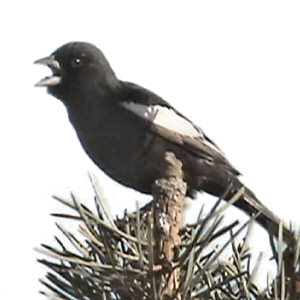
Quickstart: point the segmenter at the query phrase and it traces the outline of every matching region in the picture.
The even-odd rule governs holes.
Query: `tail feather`
[[[251,216],[259,213],[257,217],[256,216],[256,221],[266,230],[272,233],[278,240],[279,234],[279,228],[281,221],[279,217],[277,216],[263,204],[259,201],[253,192],[249,189],[245,187],[245,192],[240,198],[234,205],[242,210]],[[289,244],[294,243],[295,239],[292,232],[283,224],[283,241]]]

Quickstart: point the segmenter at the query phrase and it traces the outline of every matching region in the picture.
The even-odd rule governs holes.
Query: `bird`
[[[153,92],[134,83],[119,80],[108,61],[101,50],[92,44],[85,42],[70,42],[61,46],[49,56],[39,59],[34,63],[48,66],[53,74],[40,80],[35,86],[47,87],[47,92],[59,100],[65,105],[69,119],[75,130],[83,148],[92,161],[111,178],[123,185],[149,195],[154,181],[160,177],[161,169],[166,152],[172,152],[182,162],[183,178],[187,185],[187,196],[194,197],[197,191],[203,191],[209,194],[229,200],[244,186],[239,178],[241,174],[228,160],[220,148],[195,124],[177,110],[168,102]],[[245,187],[245,193],[233,204],[251,216],[258,213],[256,219],[258,223],[278,237],[280,219],[258,200],[254,193],[249,189]],[[283,235],[284,241],[292,241],[292,234],[284,225]]]

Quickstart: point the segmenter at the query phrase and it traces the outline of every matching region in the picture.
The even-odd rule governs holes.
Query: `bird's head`
[[[44,78],[35,85],[38,86],[47,87],[50,94],[63,101],[68,101],[69,96],[76,94],[86,93],[85,94],[98,89],[113,89],[118,85],[118,81],[108,62],[102,52],[98,48],[91,44],[82,42],[72,42],[62,46],[55,51],[49,56],[35,61],[35,63],[48,66],[52,70],[52,75]]]

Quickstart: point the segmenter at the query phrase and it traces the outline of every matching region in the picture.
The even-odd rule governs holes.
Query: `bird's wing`
[[[159,135],[165,139],[180,146],[194,155],[212,162],[219,163],[225,165],[233,174],[237,175],[241,174],[229,163],[224,154],[215,143],[214,143],[204,134],[202,130],[160,97],[145,89],[133,84],[125,83],[130,85],[130,92],[124,100],[120,101],[120,105],[140,117],[149,122],[149,130]]]

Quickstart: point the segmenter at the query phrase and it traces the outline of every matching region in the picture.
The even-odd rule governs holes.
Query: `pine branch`
[[[230,225],[222,225],[223,213],[228,208],[229,204],[222,205],[221,197],[206,216],[200,211],[197,223],[181,227],[183,201],[186,187],[181,178],[181,166],[172,154],[168,154],[163,178],[156,181],[153,189],[154,201],[141,208],[137,207],[136,212],[130,213],[124,212],[124,218],[113,220],[104,203],[94,178],[92,182],[95,193],[95,211],[83,205],[75,195],[71,194],[71,200],[55,197],[60,202],[72,211],[68,213],[53,213],[53,217],[78,223],[78,232],[71,232],[65,225],[57,224],[62,237],[56,237],[57,246],[42,245],[38,250],[45,257],[38,260],[49,269],[45,279],[41,280],[46,289],[42,293],[51,299],[70,300],[88,300],[167,299],[287,299],[299,299],[300,283],[300,238],[295,238],[295,242],[284,248],[282,226],[279,225],[278,241],[270,234],[270,242],[275,260],[278,266],[278,273],[276,279],[269,283],[265,291],[259,292],[253,281],[260,266],[258,260],[254,269],[250,270],[251,254],[248,246],[249,232],[257,214],[243,224],[233,219]],[[243,192],[242,188],[228,203],[234,203]],[[237,243],[237,236],[242,234],[247,231],[242,242]],[[224,257],[223,252],[230,247],[231,255]]]
[[[153,186],[154,205],[153,206],[154,225],[155,253],[155,263],[164,265],[171,270],[163,275],[164,286],[162,292],[162,299],[181,299],[180,295],[173,296],[179,286],[180,272],[180,268],[175,268],[174,262],[178,257],[179,252],[178,248],[181,242],[181,238],[179,233],[182,226],[182,209],[186,191],[186,184],[182,179],[182,163],[178,160],[176,158],[173,153],[167,152],[165,158],[165,166],[162,166],[163,173],[161,179],[156,180]]]

